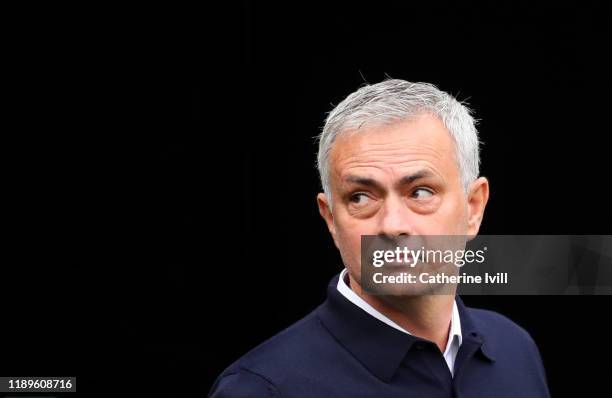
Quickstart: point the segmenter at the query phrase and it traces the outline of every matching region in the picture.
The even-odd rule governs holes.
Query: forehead
[[[330,160],[332,171],[337,175],[341,175],[359,170],[367,172],[381,171],[402,172],[414,167],[420,166],[430,169],[443,177],[450,176],[457,173],[457,167],[454,142],[450,134],[442,122],[436,117],[432,115],[422,115],[411,119],[390,125],[367,128],[358,132],[352,131],[339,135],[332,147],[330,154]]]

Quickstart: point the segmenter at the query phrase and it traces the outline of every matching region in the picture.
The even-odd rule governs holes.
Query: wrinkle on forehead
[[[429,168],[444,179],[452,174],[458,174],[454,141],[440,120],[432,116],[423,117],[389,126],[383,126],[360,132],[352,132],[338,138],[333,147],[330,158],[333,172],[338,176],[342,176],[357,168],[372,168],[381,169],[392,174],[404,172],[417,166]]]

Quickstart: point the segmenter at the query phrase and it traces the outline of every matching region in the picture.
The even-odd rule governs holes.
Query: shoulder
[[[244,398],[256,396],[259,397],[280,397],[280,395],[272,382],[263,376],[247,369],[237,368],[223,373],[216,381],[210,392],[209,396],[216,398]]]
[[[536,344],[530,333],[518,324],[506,316],[494,311],[467,307],[466,309],[474,325],[474,329],[480,333],[484,339],[489,349],[495,356],[504,357],[513,357],[516,359],[524,359],[530,361],[535,359],[537,363],[541,361],[540,354]]]
[[[315,311],[259,345],[240,358],[223,371],[217,379],[211,391],[211,397],[224,397],[224,391],[231,391],[232,396],[240,397],[239,391],[251,392],[250,396],[259,396],[252,391],[260,392],[260,396],[267,396],[271,397],[280,396],[275,387],[288,382],[293,381],[299,373],[306,375],[312,374],[312,369],[319,367],[322,362],[327,361],[323,357],[327,355],[332,355],[331,348],[333,344],[331,337],[321,325]]]
[[[475,327],[475,329],[481,331],[482,334],[488,337],[492,337],[497,336],[505,338],[510,338],[514,341],[525,343],[533,343],[533,340],[530,334],[522,327],[506,316],[497,312],[489,310],[467,307],[466,309],[471,317]]]

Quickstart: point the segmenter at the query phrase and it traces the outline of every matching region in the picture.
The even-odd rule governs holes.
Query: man
[[[488,180],[479,176],[479,142],[473,119],[465,106],[431,84],[388,80],[363,87],[350,95],[329,114],[319,142],[318,166],[324,192],[316,196],[319,210],[342,257],[345,269],[330,282],[327,301],[306,317],[245,355],[222,373],[210,391],[213,397],[549,397],[545,373],[537,347],[527,332],[505,317],[490,311],[467,308],[455,294],[423,294],[377,295],[364,290],[361,283],[361,237],[367,235],[393,238],[436,235],[477,235],[489,194]]]

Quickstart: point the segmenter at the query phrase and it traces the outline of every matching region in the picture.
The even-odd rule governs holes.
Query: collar
[[[386,382],[390,381],[408,352],[415,343],[428,341],[396,328],[389,327],[350,301],[339,292],[337,287],[340,273],[331,280],[328,287],[326,300],[316,313],[323,325],[337,340],[348,351],[372,373],[380,379]],[[463,341],[470,348],[481,353],[484,358],[489,360],[494,361],[485,345],[485,338],[476,328],[467,308],[457,295],[456,299],[457,311],[461,320],[461,333]]]
[[[345,267],[338,278],[337,290],[345,297],[354,304],[375,318],[396,329],[404,333],[411,335],[409,331],[403,328],[373,307],[354,292],[348,285],[348,275],[347,270]],[[456,300],[453,304],[449,334],[444,354],[445,356],[447,354],[456,338],[458,346],[460,346],[462,342],[461,320],[459,314]]]

